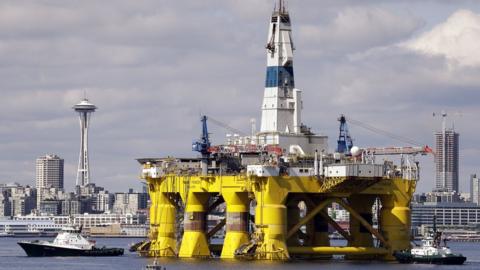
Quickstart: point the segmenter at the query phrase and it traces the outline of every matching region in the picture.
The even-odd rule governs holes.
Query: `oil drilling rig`
[[[293,47],[290,16],[281,0],[271,15],[266,49],[267,65],[260,131],[250,136],[237,136],[220,145],[211,145],[207,126],[208,116],[201,117],[202,129],[201,139],[192,143],[192,149],[200,153],[201,158],[147,158],[138,160],[142,166],[141,178],[147,182],[151,201],[150,212],[150,233],[148,241],[137,246],[136,250],[145,255],[158,257],[209,258],[216,254],[224,259],[245,258],[261,260],[287,260],[294,257],[309,258],[329,258],[334,255],[344,255],[348,259],[366,259],[393,260],[393,251],[410,249],[410,201],[419,177],[418,162],[402,162],[396,165],[391,161],[376,162],[374,156],[380,154],[400,154],[408,156],[426,152],[427,148],[370,148],[362,149],[353,145],[344,116],[340,117],[340,132],[336,151],[328,152],[327,136],[315,134],[301,121],[302,101],[302,91],[295,87],[293,64]],[[350,213],[349,230],[345,230],[328,215],[326,209],[335,202]],[[225,204],[225,215],[212,229],[207,226],[209,213],[221,204]],[[329,228],[335,230],[347,240],[345,246],[332,246],[329,237]],[[211,238],[223,226],[226,232],[223,243],[214,244]],[[379,204],[378,226],[373,226],[372,207],[376,200]],[[301,216],[301,206],[305,206],[306,213]]]

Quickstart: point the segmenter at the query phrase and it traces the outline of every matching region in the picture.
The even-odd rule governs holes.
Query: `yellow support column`
[[[206,214],[207,204],[209,197],[209,193],[200,193],[190,192],[187,197],[186,204],[184,224],[184,233],[179,253],[179,257],[186,258],[200,258],[211,257],[206,235]]]
[[[286,243],[286,223],[287,225],[286,216],[287,213],[285,203],[288,192],[284,187],[280,186],[285,180],[278,177],[268,177],[267,179],[263,179],[259,189],[255,191],[255,195],[257,202],[255,222],[256,226],[258,229],[255,236],[258,240],[258,246],[256,252],[256,258],[266,260],[285,260],[289,259],[288,249]]]
[[[407,249],[411,248],[410,239],[411,241],[411,234],[410,229],[411,225],[410,200],[415,188],[415,182],[410,180],[396,179],[392,181],[392,189],[393,191],[391,195],[385,195],[381,196],[381,202],[382,206],[380,214],[380,229],[385,237],[390,246],[390,254],[383,258],[387,260],[394,260],[392,254],[394,251]]]
[[[148,254],[148,256],[155,256],[156,254],[157,247],[158,229],[158,225],[156,217],[157,215],[158,199],[159,190],[160,186],[156,180],[157,179],[147,179],[147,183],[149,184],[149,192],[151,205],[149,211],[150,226],[149,231],[149,238],[151,242]]]
[[[155,248],[156,256],[161,257],[176,257],[177,253],[176,246],[176,238],[175,234],[176,230],[176,210],[175,206],[167,196],[167,194],[161,191],[157,194],[157,207],[156,222],[158,225],[158,234],[156,243]]]
[[[348,246],[352,247],[373,247],[373,239],[372,235],[367,228],[360,223],[361,222],[350,214],[350,234],[352,237],[348,242]],[[368,195],[353,195],[348,198],[349,206],[372,226],[372,216],[372,208],[375,198],[374,196]],[[360,256],[350,255],[349,254],[348,259],[370,259],[372,258],[364,255]]]
[[[230,259],[235,258],[235,252],[240,246],[249,242],[248,226],[249,208],[249,200],[247,192],[223,192],[222,195],[226,203],[226,234],[221,254],[221,258],[226,259]]]

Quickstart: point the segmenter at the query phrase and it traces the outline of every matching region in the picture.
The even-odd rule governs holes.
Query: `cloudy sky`
[[[200,133],[199,114],[204,113],[239,129],[248,131],[251,117],[259,121],[265,72],[265,48],[268,23],[274,0],[130,1],[28,1],[2,0],[0,7],[0,183],[14,182],[33,185],[35,177],[35,158],[48,153],[56,153],[65,159],[65,185],[70,190],[75,182],[79,145],[79,120],[70,107],[81,100],[86,90],[89,100],[99,107],[92,119],[90,141],[92,181],[113,191],[121,191],[131,187],[140,188],[138,157],[191,156],[190,144]],[[304,91],[304,122],[317,132],[330,136],[330,148],[334,148],[338,125],[336,118],[342,113],[357,120],[428,145],[433,145],[433,132],[440,128],[441,120],[431,114],[445,110],[449,113],[449,127],[454,123],[460,135],[461,159],[461,191],[468,191],[468,177],[470,173],[480,173],[480,126],[477,120],[480,115],[480,2],[473,0],[404,1],[310,0],[290,0],[288,4],[293,24],[293,37],[296,48],[294,62],[297,87]],[[400,146],[405,144],[351,125],[350,130],[358,146]],[[434,184],[433,157],[421,157],[422,178],[419,184],[419,191],[430,191]],[[222,142],[226,130],[211,125],[211,130],[217,143]]]

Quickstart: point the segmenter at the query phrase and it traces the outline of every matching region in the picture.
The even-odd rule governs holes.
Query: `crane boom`
[[[215,119],[210,116],[208,116],[208,120],[212,123],[220,127],[225,128],[225,129],[235,133],[236,134],[243,136],[247,136],[247,134],[246,133],[242,131],[232,127],[227,124]]]
[[[367,153],[369,153],[375,155],[399,155],[403,154],[414,155],[419,154],[423,155],[430,154],[435,154],[433,150],[428,146],[424,146],[420,147],[374,147],[364,148],[363,150]]]

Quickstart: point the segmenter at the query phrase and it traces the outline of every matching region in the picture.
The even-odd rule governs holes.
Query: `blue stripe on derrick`
[[[294,77],[293,66],[283,67],[285,66],[269,66],[268,68],[267,66],[266,76],[265,87],[275,87],[284,86],[286,82],[290,87],[294,87]]]

